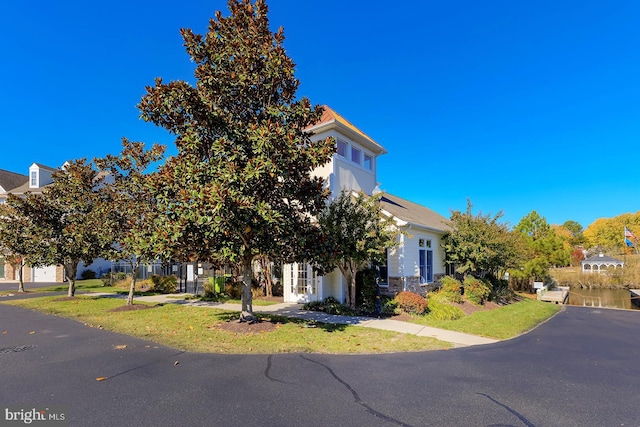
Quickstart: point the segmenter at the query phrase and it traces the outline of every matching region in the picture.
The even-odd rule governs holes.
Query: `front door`
[[[320,279],[309,264],[305,263],[286,264],[283,270],[285,301],[290,302],[305,303],[319,300],[320,288],[319,290]]]

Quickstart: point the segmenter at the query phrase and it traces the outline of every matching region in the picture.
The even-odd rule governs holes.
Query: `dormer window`
[[[30,176],[30,187],[34,188],[38,187],[37,172],[37,171],[33,170],[35,171],[31,171]]]

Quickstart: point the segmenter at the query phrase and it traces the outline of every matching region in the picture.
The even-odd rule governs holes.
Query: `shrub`
[[[100,278],[100,280],[102,280],[104,286],[113,286],[118,282],[122,281],[126,279],[126,273],[122,272],[110,272],[103,274]]]
[[[303,306],[303,310],[315,311],[319,311],[324,312],[328,314],[338,315],[353,316],[358,315],[358,312],[343,304],[333,297],[328,297],[321,301],[314,301],[307,303]]]
[[[371,313],[376,312],[376,301],[379,294],[378,290],[378,286],[376,281],[377,273],[375,269],[366,269],[356,274],[356,306],[364,312]]]
[[[518,297],[514,291],[510,289],[508,283],[506,284],[502,284],[494,285],[488,298],[488,300],[492,301],[498,304],[508,304],[518,299]]]
[[[152,275],[150,278],[151,284],[150,291],[156,292],[164,294],[175,293],[177,288],[177,277],[172,275],[170,276],[166,276]]]
[[[489,283],[469,275],[465,277],[463,282],[464,290],[464,295],[466,299],[470,302],[474,304],[479,305],[483,304],[490,294],[491,290],[491,287]]]
[[[420,295],[413,292],[407,291],[403,291],[396,295],[395,300],[399,309],[407,313],[414,314],[424,314],[427,309],[427,300]]]
[[[428,305],[429,311],[427,316],[432,319],[441,321],[456,320],[465,316],[464,312],[458,307],[451,304],[446,297],[439,292],[428,294]]]
[[[381,296],[381,313],[384,314],[390,315],[395,314],[396,310],[398,307],[398,305],[394,298],[391,298],[387,296]]]
[[[451,276],[446,276],[441,279],[441,288],[438,292],[450,302],[461,303],[462,301],[462,295],[461,290],[463,289],[460,281]]]
[[[85,280],[94,279],[96,278],[96,272],[90,269],[86,269],[88,270],[84,270],[81,274],[81,279]]]
[[[229,281],[225,284],[224,291],[231,299],[240,299],[241,297],[241,284],[230,281]]]

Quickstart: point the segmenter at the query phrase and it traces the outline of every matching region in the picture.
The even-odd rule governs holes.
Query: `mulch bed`
[[[109,310],[109,312],[124,312],[129,311],[140,310],[149,309],[157,307],[158,306],[152,305],[138,304],[126,305],[125,303],[125,305],[117,307],[113,309]]]
[[[216,329],[238,334],[254,334],[271,332],[277,329],[281,324],[277,322],[263,321],[260,320],[253,323],[243,322],[236,320],[220,323],[215,326]]]

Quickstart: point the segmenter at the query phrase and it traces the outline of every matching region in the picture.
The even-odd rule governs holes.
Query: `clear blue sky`
[[[476,211],[490,213],[504,212],[504,220],[514,225],[525,215],[535,209],[552,224],[574,219],[586,227],[596,219],[640,210],[640,1],[541,0],[453,1],[408,0],[403,2],[270,0],[271,26],[284,26],[287,51],[297,64],[297,76],[301,82],[299,95],[330,106],[388,149],[388,154],[379,159],[379,180],[384,190],[429,207],[448,217],[451,209],[464,210],[469,197]],[[37,162],[56,167],[70,159],[119,153],[122,138],[173,145],[168,133],[138,119],[137,103],[154,78],[193,80],[193,66],[183,49],[179,29],[184,26],[202,34],[215,10],[228,11],[223,0],[114,0],[107,2],[71,0],[4,1],[0,6],[0,79],[2,86],[0,109],[0,168],[26,174],[31,163]]]

